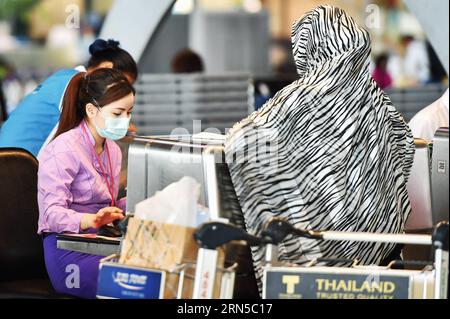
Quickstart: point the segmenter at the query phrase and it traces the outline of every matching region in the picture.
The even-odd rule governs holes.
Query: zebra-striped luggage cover
[[[294,24],[292,33],[293,51],[299,75],[299,79],[281,90],[259,110],[235,125],[227,136],[225,152],[232,180],[244,214],[247,229],[251,234],[259,233],[268,219],[274,216],[283,217],[299,228],[347,231],[400,233],[411,210],[406,185],[414,154],[413,138],[409,128],[400,114],[393,106],[389,98],[373,81],[369,72],[370,34],[342,10],[331,6],[319,6],[306,14]],[[370,243],[320,241],[289,237],[279,246],[279,259],[300,264],[319,257],[357,258],[364,264],[380,263],[392,250],[394,246]],[[252,248],[257,279],[262,277],[263,249]]]

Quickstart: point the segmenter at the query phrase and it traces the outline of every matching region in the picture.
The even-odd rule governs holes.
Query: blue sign
[[[135,299],[162,299],[164,290],[165,278],[165,272],[161,271],[133,268],[124,265],[110,264],[101,264],[99,272],[97,293],[97,297],[102,298]]]

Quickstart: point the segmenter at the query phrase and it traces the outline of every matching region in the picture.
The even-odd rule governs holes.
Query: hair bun
[[[120,42],[116,41],[112,39],[106,40],[108,41],[101,39],[96,39],[89,47],[89,54],[94,55],[103,51],[108,50],[115,50],[119,48]]]

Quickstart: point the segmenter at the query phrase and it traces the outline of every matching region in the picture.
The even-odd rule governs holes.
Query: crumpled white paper
[[[162,190],[155,193],[155,195],[136,204],[135,211],[135,218],[188,227],[197,227],[197,204],[200,194],[200,185],[193,177],[185,176],[177,182],[171,184]]]

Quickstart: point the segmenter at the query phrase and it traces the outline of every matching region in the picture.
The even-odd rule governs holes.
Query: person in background
[[[84,71],[91,72],[99,68],[113,68],[123,73],[130,83],[134,83],[137,77],[137,67],[136,63],[128,52],[119,47],[119,42],[112,40],[106,41],[98,38],[89,48],[91,56],[87,66],[87,71],[84,66],[79,66],[74,69],[66,69],[58,71],[49,77],[30,94],[26,96],[9,116],[7,120],[2,126],[0,132],[0,147],[13,147],[22,148],[37,156],[41,148],[48,143],[55,133],[60,115],[63,97],[69,82],[77,74]]]
[[[434,137],[436,130],[440,127],[449,127],[449,90],[447,89],[443,95],[437,100],[428,106],[421,110],[410,120],[409,125],[414,137],[424,139],[428,141],[432,141]]]
[[[390,53],[387,69],[393,80],[395,87],[409,87],[423,85],[430,81],[430,62],[425,42],[417,39],[410,35],[405,35],[401,37],[398,48]]]
[[[386,54],[380,54],[376,59],[375,64],[375,68],[372,74],[372,76],[375,81],[381,89],[391,88],[392,84],[392,79],[388,71],[387,72],[388,55]]]
[[[447,73],[435,51],[429,41],[427,41],[426,44],[427,51],[430,63],[430,76],[429,83],[442,83],[448,79]]]
[[[7,117],[7,111],[6,98],[4,92],[3,82],[6,77],[8,73],[8,65],[3,61],[1,57],[0,58],[0,128],[2,124],[6,119]]]
[[[255,98],[254,102],[255,106],[255,110],[259,109],[269,100],[272,95],[272,94],[269,87],[266,83],[262,82],[260,83],[255,83],[254,88],[255,86],[255,91],[254,98]]]
[[[416,84],[421,85],[425,84],[429,81],[430,77],[430,66],[428,54],[424,41],[419,40],[414,38],[413,36],[407,35],[402,38],[402,42],[405,47],[405,54],[403,63],[405,75],[408,79],[412,80]]]
[[[6,105],[6,100],[4,96],[3,89],[3,85],[1,77],[0,80],[0,128],[1,126],[3,121],[7,118]]]
[[[204,72],[204,64],[202,58],[196,53],[190,49],[183,49],[175,55],[172,61],[171,65],[171,69],[173,73],[197,73]]]
[[[135,92],[128,79],[121,72],[114,69],[100,68],[88,73],[84,72],[78,73],[72,78],[64,95],[61,117],[54,139],[43,149],[38,157],[39,164],[38,175],[38,200],[39,210],[38,233],[43,235],[45,264],[51,281],[56,292],[84,298],[95,298],[96,292],[99,261],[104,257],[65,250],[57,248],[56,237],[57,233],[95,233],[99,227],[124,218],[125,198],[117,199],[122,156],[119,146],[113,141],[123,138],[127,132],[134,103]],[[77,287],[66,286],[67,278],[72,274],[67,272],[67,265],[78,266],[80,283]]]
[[[23,89],[19,74],[13,65],[0,56],[0,79],[2,82],[2,87],[4,96],[5,110],[6,117],[2,119],[5,121],[8,116],[14,109],[20,101],[23,95]]]

